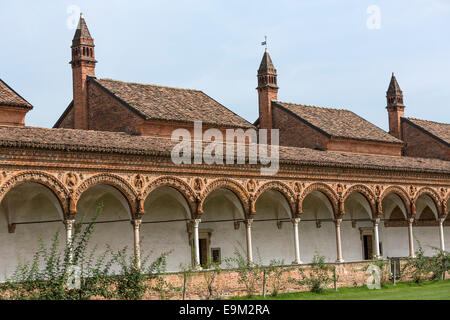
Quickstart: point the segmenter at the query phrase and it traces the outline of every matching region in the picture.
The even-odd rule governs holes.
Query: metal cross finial
[[[265,48],[267,52],[267,36],[263,36],[265,37],[265,41],[261,42],[261,45],[265,45],[266,48]]]

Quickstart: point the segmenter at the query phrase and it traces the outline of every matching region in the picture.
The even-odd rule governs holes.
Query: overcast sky
[[[201,90],[252,123],[257,117],[256,72],[264,51],[261,42],[267,34],[269,51],[278,73],[279,100],[294,103],[349,109],[386,130],[387,120],[385,94],[393,71],[405,95],[406,116],[450,123],[450,0],[340,1],[323,0],[307,1],[89,1],[0,1],[1,40],[0,61],[0,77],[35,107],[26,118],[27,125],[49,127],[53,125],[72,99],[72,85],[70,61],[70,45],[75,30],[71,28],[78,7],[82,10],[96,46],[96,77]]]

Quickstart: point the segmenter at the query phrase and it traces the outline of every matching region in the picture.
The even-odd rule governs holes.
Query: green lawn
[[[322,294],[317,294],[309,292],[289,293],[280,294],[275,297],[267,295],[265,299],[276,300],[450,300],[450,280],[435,282],[426,282],[422,284],[406,283],[397,283],[394,287],[391,283],[379,290],[374,289],[370,291],[366,286],[362,287],[339,288],[337,292],[332,289],[326,291]],[[263,296],[257,296],[251,299],[263,300]],[[244,297],[236,297],[232,299],[247,299]]]

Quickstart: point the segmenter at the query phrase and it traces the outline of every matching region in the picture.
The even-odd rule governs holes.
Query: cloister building
[[[85,222],[94,215],[98,203],[103,203],[103,210],[96,223],[91,242],[103,247],[107,244],[115,251],[129,245],[137,256],[149,254],[153,257],[168,251],[168,271],[178,271],[181,265],[202,265],[210,255],[216,262],[232,256],[236,248],[244,250],[249,261],[267,264],[274,258],[289,264],[309,263],[317,252],[334,262],[369,260],[375,257],[413,257],[419,239],[427,255],[433,253],[433,247],[443,249],[450,244],[448,209],[450,196],[450,124],[404,117],[405,107],[402,90],[393,74],[387,92],[388,133],[348,110],[317,107],[278,101],[277,71],[266,49],[257,73],[259,118],[253,122],[247,121],[201,91],[119,81],[95,77],[95,45],[84,20],[81,16],[72,44],[73,98],[53,128],[30,127],[25,124],[26,113],[34,107],[1,80],[0,86],[0,270],[2,279],[11,274],[18,262],[31,259],[41,239],[48,242],[58,230],[63,235],[62,242],[70,240],[75,224],[84,217]],[[279,171],[273,175],[262,175],[258,164],[175,164],[170,157],[176,143],[171,140],[171,133],[179,127],[194,132],[194,121],[202,121],[203,129],[216,128],[224,132],[228,129],[279,129]]]

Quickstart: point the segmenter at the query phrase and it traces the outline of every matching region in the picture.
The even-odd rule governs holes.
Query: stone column
[[[409,257],[411,258],[415,258],[414,246],[413,231],[413,224],[415,219],[413,218],[409,218],[408,221],[408,228],[409,246]]]
[[[373,220],[374,229],[374,233],[375,251],[375,258],[380,258],[381,254],[380,256],[379,236],[379,230],[378,228],[380,219],[378,218],[377,218]]]
[[[245,220],[246,230],[247,250],[247,256],[248,264],[251,265],[253,264],[252,242],[251,231],[251,227],[253,220],[254,219],[247,219]]]
[[[342,257],[341,237],[341,232],[340,228],[342,220],[342,218],[338,218],[340,219],[335,219],[335,223],[336,235],[336,240],[337,254],[337,258],[336,262],[344,262],[343,258]]]
[[[201,221],[201,219],[194,219],[193,221],[192,219],[193,232],[194,238],[193,236],[194,256],[194,268],[197,269],[201,269],[200,260],[200,256],[199,239],[199,235],[198,230],[199,224]]]
[[[295,255],[295,259],[293,262],[293,264],[301,264],[302,262],[300,258],[299,238],[299,235],[298,226],[301,219],[299,218],[294,218],[292,220],[294,231],[294,237]]]
[[[69,251],[68,252],[68,257],[70,262],[72,262],[73,258],[73,234],[73,230],[75,222],[75,219],[71,218],[69,218],[64,221],[66,232],[66,245]]]
[[[442,251],[445,251],[445,246],[444,233],[443,226],[445,219],[446,218],[439,218],[439,229],[440,243],[440,247]]]
[[[142,218],[136,218],[131,221],[134,231],[134,253],[136,261],[136,265],[140,270],[141,266],[141,258],[140,239],[140,227],[142,222]]]

